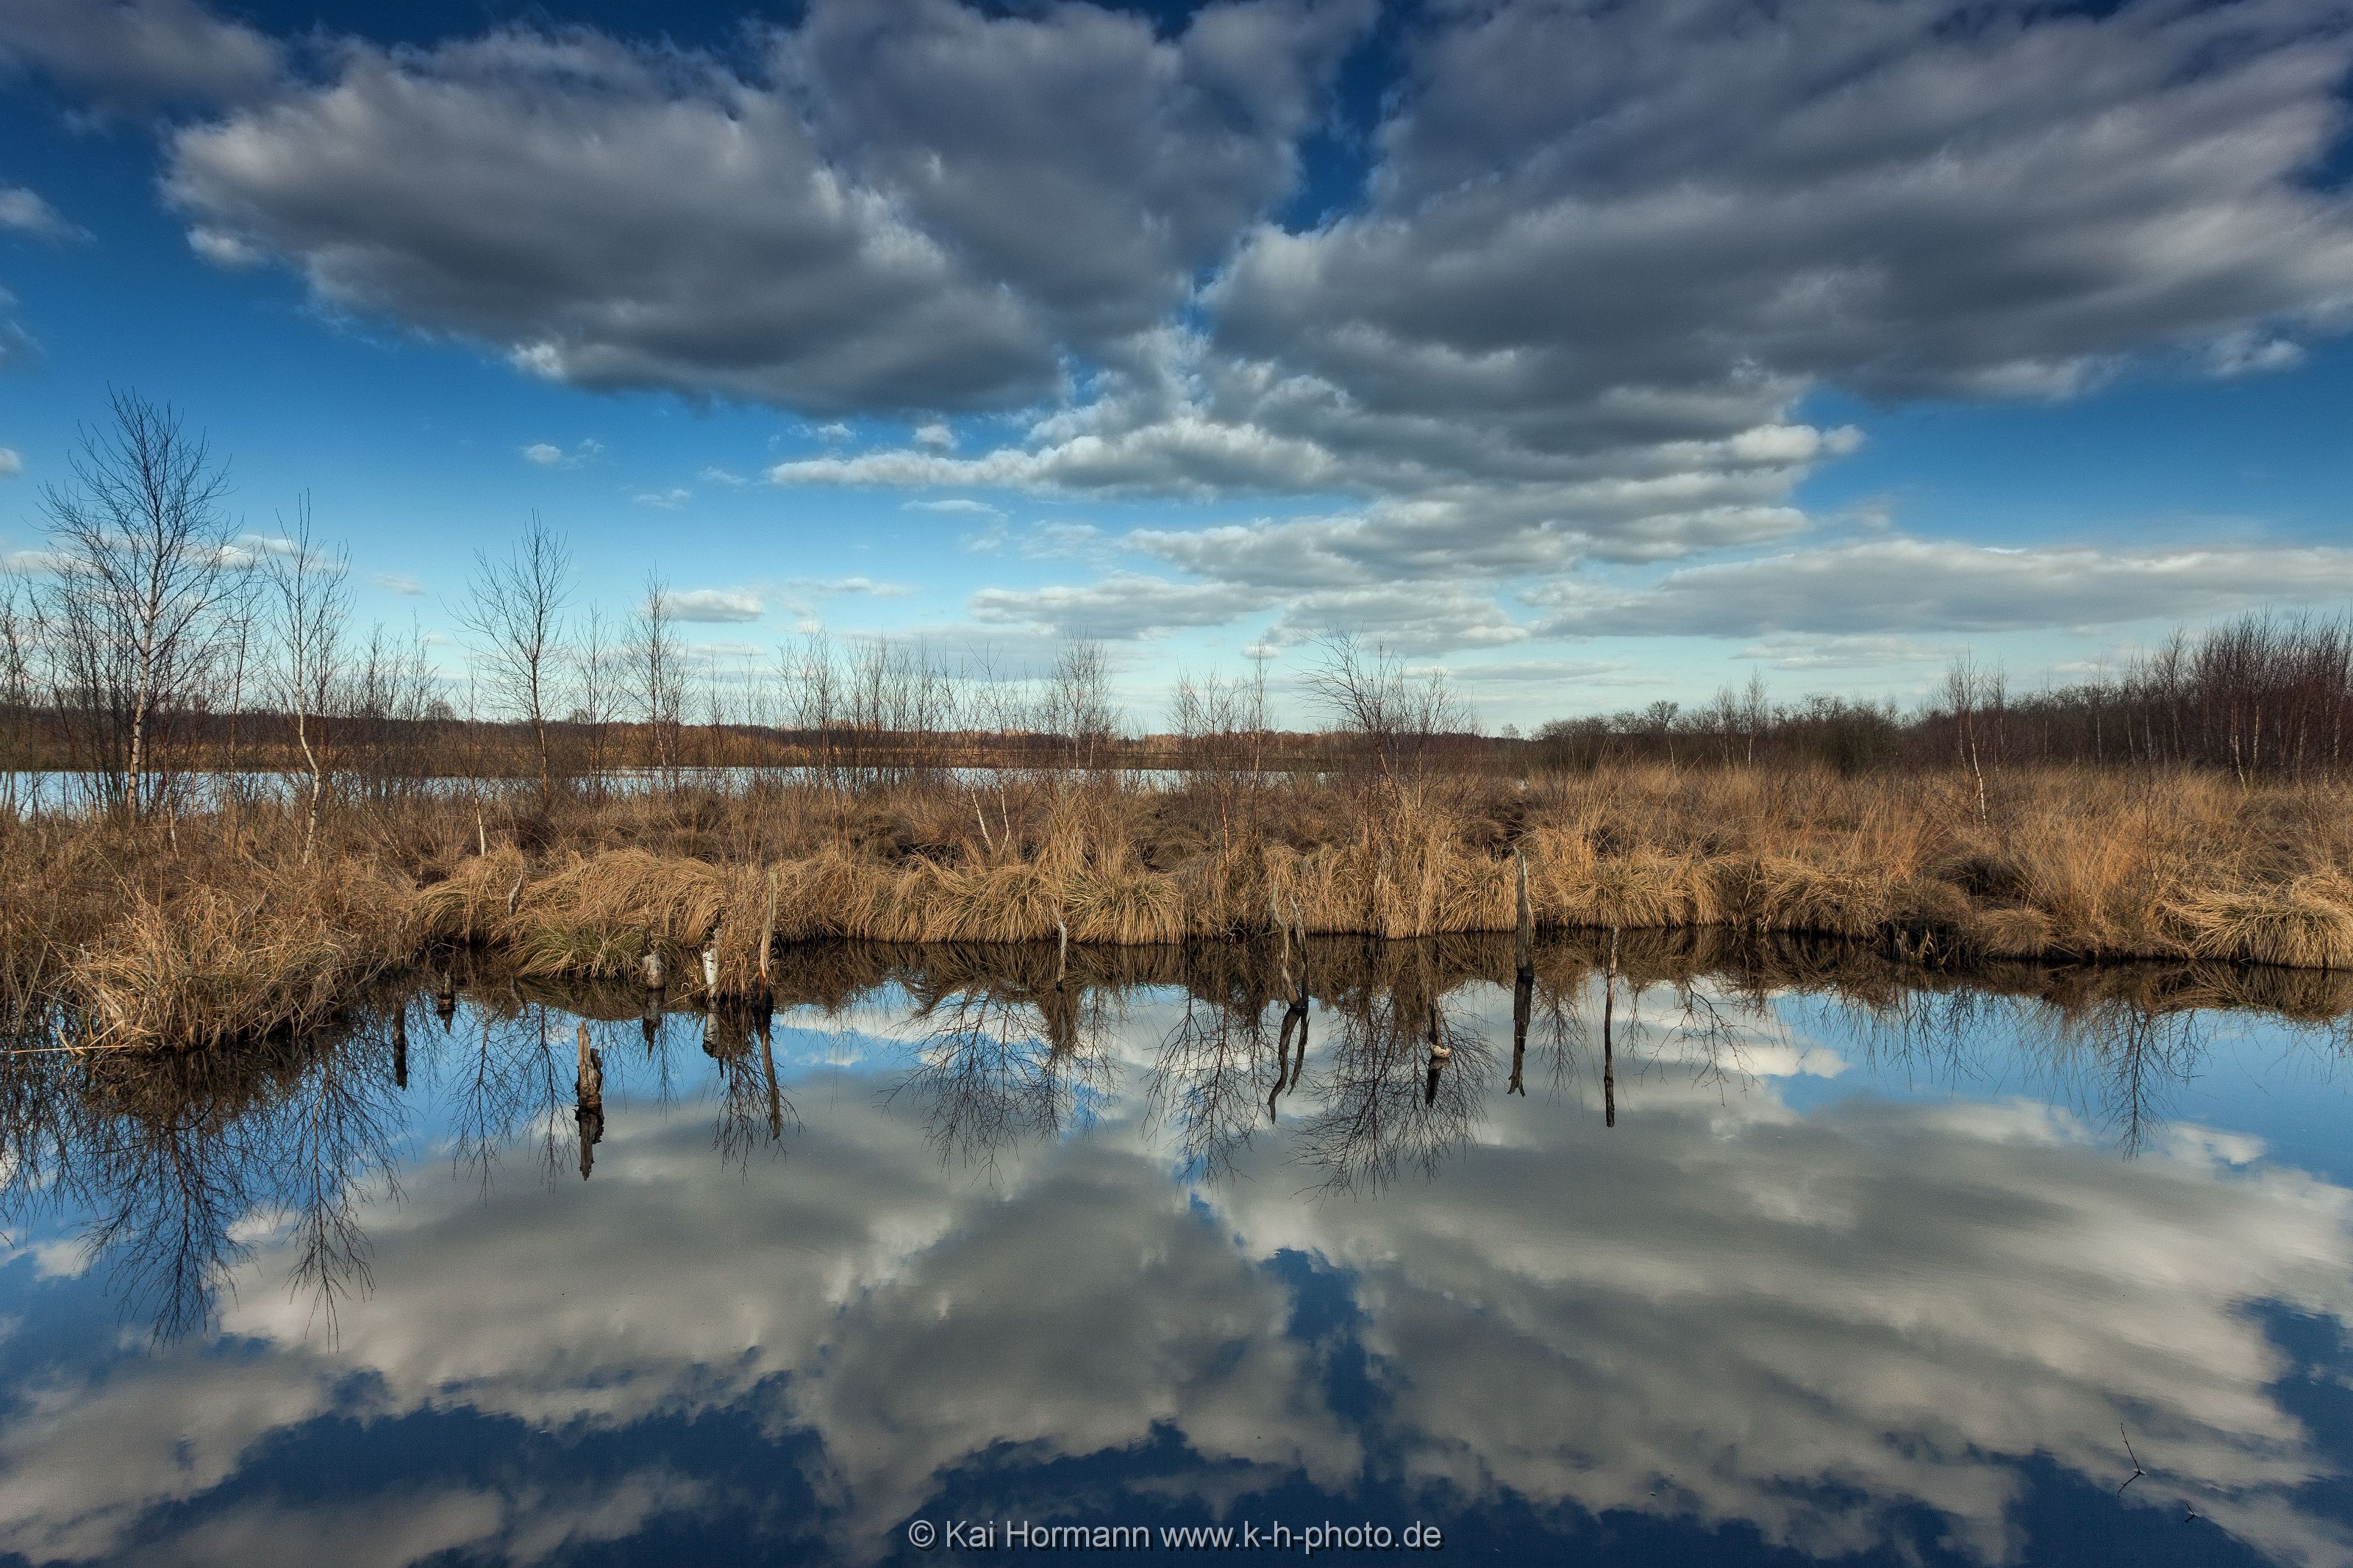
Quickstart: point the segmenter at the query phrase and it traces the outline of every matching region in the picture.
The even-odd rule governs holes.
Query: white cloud
[[[978,500],[965,498],[949,498],[937,500],[912,500],[902,503],[902,510],[954,515],[965,515],[997,517],[1003,515],[1001,509]]]
[[[404,574],[385,573],[371,574],[371,582],[385,591],[406,596],[417,596],[424,595],[425,587],[417,578]]]
[[[230,233],[198,226],[189,229],[187,237],[191,249],[203,259],[224,269],[236,270],[248,269],[263,266],[269,258],[263,251]]]
[[[0,478],[12,478],[23,474],[24,463],[21,454],[12,447],[0,447]]]
[[[952,428],[944,422],[931,422],[917,426],[913,432],[913,438],[919,446],[940,451],[953,450],[956,444],[956,437]]]
[[[765,603],[759,595],[748,589],[702,588],[684,591],[671,590],[664,595],[664,605],[677,619],[687,622],[706,623],[746,623],[758,620],[765,613]]]
[[[90,232],[65,219],[38,194],[23,186],[0,186],[0,230],[10,230],[51,242],[90,239]]]
[[[796,579],[788,585],[797,592],[807,594],[886,598],[909,596],[913,590],[907,585],[875,580],[862,574],[834,579]]]
[[[536,465],[547,467],[556,466],[564,462],[565,454],[562,448],[552,444],[543,442],[528,445],[519,449],[526,461]]]
[[[744,477],[714,466],[700,469],[696,478],[704,482],[716,484],[730,489],[742,489],[749,482]]]
[[[1540,629],[1549,635],[1760,637],[1777,634],[1831,634],[1842,637],[2107,625],[2142,619],[2179,620],[2267,603],[2316,603],[2353,596],[2353,549],[2327,546],[2253,545],[2137,551],[2064,546],[2006,549],[1893,537],[1678,569],[1647,588],[1617,589],[1566,581],[1529,595],[1531,602],[1552,609]]]
[[[635,493],[632,498],[636,503],[663,510],[679,510],[691,498],[691,490],[681,486],[659,491]]]

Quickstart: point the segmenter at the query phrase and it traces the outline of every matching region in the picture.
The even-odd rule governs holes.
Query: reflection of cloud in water
[[[235,1476],[267,1433],[321,1415],[478,1410],[547,1428],[611,1427],[735,1406],[769,1432],[817,1431],[837,1551],[876,1552],[948,1468],[1002,1443],[1020,1460],[1126,1449],[1164,1427],[1229,1469],[1217,1491],[1295,1471],[1329,1491],[1356,1485],[1372,1449],[1466,1493],[1755,1524],[1768,1541],[1829,1552],[1883,1543],[1909,1503],[1947,1515],[1957,1543],[1988,1563],[2012,1557],[2021,1459],[2042,1452],[2105,1487],[2124,1474],[2116,1426],[2127,1420],[2148,1475],[2127,1503],[2191,1496],[2201,1512],[2290,1560],[2334,1561],[2348,1543],[2283,1494],[2327,1468],[2266,1389],[2281,1365],[2244,1308],[2257,1299],[2353,1318],[2346,1192],[2256,1163],[2246,1140],[2179,1133],[2128,1164],[2099,1152],[2069,1118],[2021,1103],[1901,1105],[1854,1098],[1801,1118],[1765,1086],[1731,1093],[1662,1074],[1646,1085],[1640,1125],[1607,1134],[1575,1104],[1483,1101],[1480,1138],[1433,1183],[1404,1182],[1376,1201],[1300,1202],[1306,1178],[1282,1138],[1243,1146],[1235,1181],[1188,1190],[1134,1093],[1087,1139],[1011,1147],[987,1183],[942,1164],[917,1106],[882,1107],[858,1077],[821,1095],[786,1163],[718,1177],[703,1126],[617,1104],[592,1184],[508,1182],[489,1201],[440,1164],[406,1174],[406,1202],[369,1213],[376,1289],[344,1307],[335,1345],[283,1291],[282,1242],[265,1244],[223,1326],[246,1349],[172,1350],[40,1392],[0,1439],[0,1550],[85,1559],[119,1548],[143,1511]],[[666,1469],[602,1482],[594,1501],[553,1490],[501,1499],[463,1489],[346,1509],[244,1500],[175,1542],[183,1555],[289,1562],[388,1557],[480,1542],[528,1561],[572,1539],[618,1539],[697,1494]],[[1295,1302],[1276,1254],[1316,1254],[1352,1279],[1381,1408],[1365,1427],[1330,1408],[1313,1350],[1285,1333]],[[1743,1064],[1752,1081],[1840,1070],[1828,1051],[1762,1042]],[[1122,1060],[1149,1059],[1174,1015],[1141,1008],[1103,1041]]]
[[[1261,1181],[1230,1189],[1230,1219],[1256,1247],[1307,1247],[1354,1270],[1410,1471],[1446,1478],[1475,1497],[1504,1488],[1540,1500],[1754,1521],[1769,1539],[1815,1552],[1857,1551],[1883,1538],[1895,1508],[1915,1499],[1947,1515],[1976,1556],[2000,1563],[2017,1545],[2003,1516],[2019,1486],[2014,1462],[2040,1451],[2094,1480],[2124,1474],[2116,1426],[2128,1420],[2151,1475],[2140,1502],[2189,1495],[2204,1513],[2294,1559],[2328,1562],[2346,1550],[2341,1532],[2249,1490],[2291,1487],[2330,1469],[2264,1390],[2281,1369],[2244,1305],[2265,1298],[2345,1318],[2353,1307],[2343,1191],[2287,1171],[2234,1174],[2220,1163],[2248,1151],[2186,1137],[2130,1165],[2098,1154],[2065,1119],[2025,1104],[1904,1106],[1855,1099],[1801,1121],[1756,1096],[1733,1102],[1746,1124],[1731,1129],[1716,1097],[1651,1095],[1638,1135],[1556,1124],[1546,1148],[1484,1149],[1407,1202],[1335,1205],[1303,1214]],[[1852,1491],[1841,1501],[1808,1489],[1824,1484]]]

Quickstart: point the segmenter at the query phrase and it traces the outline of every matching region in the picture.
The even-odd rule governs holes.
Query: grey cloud
[[[1292,603],[1270,631],[1269,641],[1278,646],[1303,643],[1330,633],[1359,632],[1397,653],[1427,656],[1465,647],[1502,646],[1526,640],[1531,628],[1515,621],[1489,594],[1455,583],[1401,583],[1374,587],[1343,589],[1308,595]]]
[[[1220,625],[1271,605],[1274,597],[1261,591],[1229,584],[1188,584],[1134,574],[1118,574],[1085,586],[1050,586],[1029,589],[984,588],[970,596],[970,613],[978,623],[1045,629],[1060,634],[1116,639],[1138,638],[1184,627]]]
[[[263,90],[278,78],[284,63],[280,45],[241,24],[222,20],[192,0],[12,0],[0,10],[0,62],[39,69],[69,92],[88,96],[106,107],[135,108],[167,102],[234,102]]]
[[[1951,650],[1903,636],[1888,635],[1816,636],[1799,634],[1769,636],[1735,656],[1762,662],[1774,668],[1795,671],[1834,669],[1884,669],[1896,666],[1938,662],[1949,658]]]
[[[831,157],[895,194],[925,232],[969,259],[981,275],[1009,281],[1053,321],[1060,340],[1097,353],[1157,327],[1186,298],[1193,273],[1227,255],[1246,223],[1282,195],[1294,179],[1294,142],[1313,119],[1319,83],[1372,15],[1372,0],[1288,0],[1210,7],[1165,39],[1141,16],[1077,5],[994,18],[951,0],[868,0],[821,5],[780,46],[797,78],[818,88],[817,129]]]
[[[798,28],[770,35],[757,78],[691,52],[633,49],[592,32],[511,30],[426,50],[342,44],[334,77],[175,136],[166,189],[216,252],[285,258],[326,302],[501,346],[523,370],[586,387],[644,387],[768,401],[818,414],[999,407],[1032,403],[1061,385],[1063,352],[1113,352],[1110,337],[1150,328],[1288,182],[1305,102],[1363,7],[1265,3],[1208,12],[1176,38],[1156,39],[1145,20],[1082,6],[990,19],[944,0],[819,1]],[[1236,37],[1264,52],[1240,58]]]
[[[1565,582],[1529,596],[1555,610],[1538,627],[1544,635],[1756,637],[1790,632],[1845,636],[2104,625],[2148,618],[2177,620],[2271,602],[2314,603],[2353,596],[2353,548],[2247,546],[2137,552],[2070,547],[2001,549],[1898,537],[1678,569],[1649,587],[1616,591]]]
[[[1826,384],[1881,398],[2062,396],[2152,359],[2188,374],[2246,374],[2294,363],[2298,335],[2340,331],[2353,308],[2353,216],[2344,195],[2307,179],[2343,118],[2334,92],[2353,53],[2347,10],[2333,0],[2255,0],[2222,6],[2130,4],[2101,18],[2029,5],[1898,0],[1861,12],[1834,1],[1668,0],[1628,7],[1514,3],[1445,7],[1415,34],[1364,207],[1303,234],[1262,225],[1202,296],[1202,336],[1172,336],[1092,401],[1039,422],[1021,444],[962,460],[911,451],[777,468],[779,482],[968,484],[1123,495],[1341,494],[1371,498],[1358,536],[1145,542],[1168,560],[1229,552],[1271,584],[1362,582],[1439,541],[1491,577],[1580,552],[1619,561],[1666,559],[1793,531],[1795,483],[1854,440],[1794,422],[1802,397]]]
[[[2103,19],[2021,4],[1968,7],[1930,0],[1855,8],[1824,0],[1763,8],[1747,0],[1676,0],[1643,6],[1507,5],[1467,10],[1430,36],[1402,110],[1388,123],[1371,209],[1307,236],[1261,232],[1217,293],[1219,332],[1236,351],[1329,379],[1370,409],[1430,410],[1440,398],[1520,426],[1532,446],[1550,444],[1537,426],[1622,392],[1716,395],[1822,377],[1872,395],[2037,395],[2077,389],[2123,355],[2225,338],[2267,320],[2336,320],[2353,298],[2353,228],[2345,202],[2303,182],[2341,118],[2333,99],[2352,47],[2344,8],[2325,0],[2260,0],[2222,7],[2133,4]]]

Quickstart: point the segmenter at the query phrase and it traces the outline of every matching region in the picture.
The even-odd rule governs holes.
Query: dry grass
[[[478,852],[471,809],[416,804],[384,814],[341,813],[315,862],[301,864],[299,826],[269,807],[132,832],[92,823],[0,824],[0,950],[12,990],[55,994],[93,1037],[131,1045],[195,1046],[301,1027],[329,1016],[385,967],[448,945],[491,952],[523,976],[627,981],[649,949],[665,952],[679,990],[701,990],[702,948],[716,950],[723,993],[759,984],[763,935],[777,945],[835,940],[1129,948],[1252,934],[1295,917],[1312,933],[1403,937],[1508,931],[1514,921],[1514,854],[1526,857],[1535,920],[1543,927],[1819,934],[1867,942],[1904,960],[2129,959],[2353,970],[2353,792],[2329,783],[2242,789],[2205,774],[2047,770],[1994,779],[1986,820],[1957,778],[1634,768],[1516,786],[1494,779],[1452,779],[1408,805],[1332,785],[1282,783],[1245,801],[1031,779],[975,795],[947,783],[837,796],[797,786],[564,804],[552,817],[493,813],[487,855]]]

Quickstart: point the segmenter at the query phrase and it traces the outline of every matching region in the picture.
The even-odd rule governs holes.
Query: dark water
[[[1281,1052],[1288,988],[1277,952],[1116,954],[1056,981],[1053,953],[823,952],[793,963],[771,1023],[677,1010],[647,1023],[632,993],[564,994],[470,974],[446,1025],[427,990],[371,1012],[346,1040],[273,1047],[235,1065],[17,1056],[0,1080],[0,1561],[169,1563],[940,1562],[1103,1558],[1662,1563],[2338,1563],[2353,1559],[2353,1120],[2337,981],[2179,972],[2007,972],[1918,991],[1871,958],[1627,949],[1606,974],[1593,945],[1545,952],[1517,1051],[1509,943],[1317,947],[1306,1048]],[[577,1018],[586,1015],[606,1068],[604,1123],[587,1155],[573,1099]],[[1232,1530],[1229,1550],[1166,1544],[1193,1526]],[[1351,1526],[1393,1546],[1349,1551]]]

